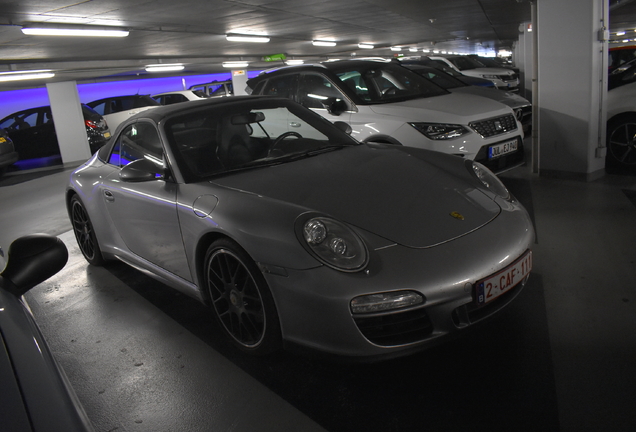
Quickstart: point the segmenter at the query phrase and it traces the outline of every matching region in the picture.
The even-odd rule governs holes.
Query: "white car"
[[[523,131],[511,108],[498,102],[474,95],[449,93],[420,76],[395,63],[365,60],[348,60],[311,65],[291,66],[265,72],[247,82],[252,94],[281,96],[290,98],[313,110],[332,122],[340,121],[350,124],[353,137],[362,142],[380,142],[429,149],[459,156],[482,163],[498,174],[524,163]],[[291,132],[303,126],[290,121],[285,127]]]
[[[202,100],[209,97],[205,92],[198,90],[183,90],[179,91],[164,92],[150,96],[162,105],[167,105],[194,100]]]
[[[500,68],[486,67],[476,60],[467,56],[450,56],[446,57],[440,56],[430,56],[429,59],[449,66],[465,75],[492,80],[498,89],[513,90],[518,90],[519,84],[518,74],[514,70],[506,68]]]
[[[606,167],[611,169],[615,168],[632,170],[636,170],[636,63],[620,74],[610,76],[610,83],[607,98],[607,135],[606,144],[607,148]]]
[[[413,64],[404,64],[405,67],[426,78],[446,90],[452,93],[472,94],[497,101],[512,108],[517,118],[521,123],[525,133],[529,133],[532,126],[532,107],[531,102],[515,93],[504,91],[497,91],[494,89],[467,84],[439,69],[428,66]]]
[[[128,95],[124,96],[109,97],[93,101],[86,104],[102,115],[109,127],[111,134],[115,132],[119,124],[126,120],[131,116],[150,108],[162,106],[148,95]]]

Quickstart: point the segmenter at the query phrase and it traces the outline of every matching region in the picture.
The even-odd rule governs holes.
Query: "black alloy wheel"
[[[607,162],[609,165],[633,168],[636,168],[636,117],[631,116],[620,118],[609,123],[607,129]]]
[[[277,350],[281,344],[280,326],[273,299],[263,275],[245,251],[232,241],[222,239],[213,243],[208,250],[205,261],[205,279],[215,315],[234,344],[244,351],[252,354],[263,355]]]
[[[101,253],[94,231],[92,224],[84,206],[79,198],[76,195],[71,198],[70,204],[71,208],[70,214],[74,233],[79,247],[86,260],[91,264],[96,266],[100,266],[104,265],[105,261]]]

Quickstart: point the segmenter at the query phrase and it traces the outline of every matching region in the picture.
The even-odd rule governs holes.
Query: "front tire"
[[[84,257],[91,265],[98,266],[102,266],[106,263],[102,254],[91,222],[87,212],[83,204],[76,194],[71,198],[70,205],[70,215],[74,233],[79,247]]]
[[[205,259],[205,281],[212,303],[213,312],[232,342],[241,350],[250,354],[263,355],[278,350],[281,345],[281,334],[279,321],[272,295],[261,272],[245,251],[237,244],[227,239],[221,239],[213,243],[208,249]]]
[[[608,122],[607,129],[607,150],[606,165],[609,167],[616,167],[634,169],[636,168],[636,115],[623,115]]]

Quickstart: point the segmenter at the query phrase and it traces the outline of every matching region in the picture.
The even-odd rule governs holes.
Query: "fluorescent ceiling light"
[[[359,48],[364,49],[373,49],[374,47],[374,45],[366,43],[359,43],[358,46]]]
[[[616,35],[617,36],[622,36],[626,34],[626,32],[624,31],[619,31],[621,32],[617,32]]]
[[[402,49],[402,48],[397,46],[393,46],[389,48],[392,50],[390,51],[401,51]]]
[[[287,60],[284,62],[288,65],[297,65],[304,64],[304,61],[300,59],[290,59],[292,60]]]
[[[86,29],[72,28],[41,28],[23,27],[22,32],[27,35],[50,36],[68,36],[91,37],[125,37],[129,35],[129,31],[117,29],[92,29],[84,28]]]
[[[321,40],[315,40],[311,43],[315,46],[324,46],[333,47],[337,45],[335,41]]]
[[[224,62],[222,63],[223,67],[230,68],[244,68],[248,67],[249,63],[246,61],[227,61],[229,62]]]
[[[415,47],[410,47],[409,50],[411,52],[416,52],[419,50]]]
[[[184,69],[184,65],[182,64],[157,64],[153,65],[147,65],[145,68],[146,71],[151,73],[156,72],[180,71]]]
[[[266,43],[270,41],[270,38],[266,36],[247,35],[233,34],[226,34],[226,38],[228,41],[247,42]]]
[[[55,75],[52,71],[48,70],[35,70],[33,71],[12,72],[4,73],[0,73],[0,82],[16,81],[20,80],[39,79],[44,79],[54,77]]]

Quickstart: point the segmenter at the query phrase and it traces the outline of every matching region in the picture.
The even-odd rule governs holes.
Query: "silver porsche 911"
[[[108,144],[72,174],[65,198],[79,247],[90,264],[99,265],[116,258],[209,305],[228,337],[243,351],[261,355],[291,343],[339,355],[370,358],[406,354],[492,315],[515,298],[528,279],[532,264],[533,225],[525,209],[515,200],[496,176],[477,163],[454,156],[409,147],[363,144],[350,137],[347,123],[333,124],[288,99],[244,96],[182,103],[145,111],[127,120]]]

